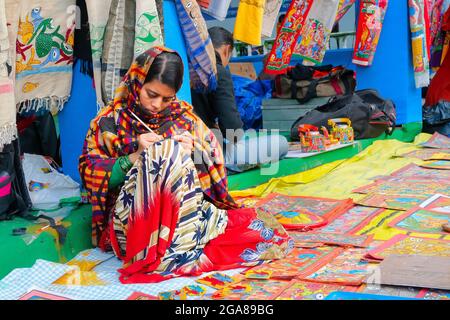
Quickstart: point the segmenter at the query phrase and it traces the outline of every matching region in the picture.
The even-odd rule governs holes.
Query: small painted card
[[[70,298],[59,294],[40,289],[32,289],[24,295],[19,298],[18,300],[74,300]]]
[[[195,281],[201,284],[203,284],[216,289],[220,289],[232,283],[237,281],[238,280],[234,277],[229,276],[225,274],[219,273],[214,273],[210,275],[208,275],[197,280]]]
[[[129,296],[126,300],[159,300],[159,298],[155,296],[150,295],[140,292],[134,292],[133,294]]]

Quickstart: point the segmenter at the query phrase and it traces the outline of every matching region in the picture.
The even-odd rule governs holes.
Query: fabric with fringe
[[[196,1],[184,0],[175,0],[179,20],[184,37],[188,55],[191,86],[195,91],[204,92],[214,91],[217,86],[217,69],[215,51],[207,29],[206,23],[202,15],[200,7]]]
[[[74,33],[76,25],[76,11],[75,0],[33,0],[29,1],[21,1],[17,43],[15,86],[16,103],[18,104],[18,112],[23,115],[30,114],[37,114],[41,111],[50,111],[54,114],[62,110],[70,95],[72,80]]]

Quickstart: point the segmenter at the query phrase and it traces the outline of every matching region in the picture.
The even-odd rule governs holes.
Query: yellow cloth
[[[263,18],[265,3],[266,0],[241,0],[239,4],[235,25],[234,34],[234,38],[242,42],[257,46],[261,45],[261,39]]]
[[[393,172],[411,163],[422,164],[421,160],[413,158],[404,158],[399,155],[420,149],[419,144],[428,140],[432,136],[428,134],[419,134],[413,143],[404,143],[397,140],[379,140],[363,151],[350,159],[337,161],[323,165],[307,171],[284,177],[270,180],[269,182],[251,189],[230,192],[233,197],[264,197],[271,193],[278,193],[295,196],[311,196],[338,199],[350,198],[357,200],[366,195],[353,193],[353,189],[372,183],[376,177],[389,175]],[[368,225],[358,232],[358,234],[374,234],[374,240],[388,240],[398,234],[405,234],[406,232],[389,227],[387,224],[401,213],[393,210],[386,210],[381,214],[376,216]],[[439,235],[410,233],[414,236],[437,238]],[[450,239],[450,235],[445,238]]]

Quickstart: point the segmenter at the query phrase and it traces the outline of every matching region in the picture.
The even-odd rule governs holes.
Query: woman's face
[[[151,81],[146,83],[141,89],[139,98],[141,103],[141,108],[144,113],[148,115],[153,115],[158,113],[162,111],[168,107],[173,100],[174,102],[176,95],[176,91],[170,87],[155,79]]]

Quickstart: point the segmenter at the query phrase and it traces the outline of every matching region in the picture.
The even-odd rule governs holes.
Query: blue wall
[[[80,65],[75,65],[74,70],[71,97],[61,113],[58,115],[61,140],[61,149],[64,172],[80,183],[78,168],[78,159],[81,153],[83,143],[91,121],[97,114],[96,98],[93,81],[89,76],[83,75],[80,71]],[[165,43],[166,46],[179,52],[184,62],[185,69],[183,86],[177,95],[179,99],[191,102],[191,96],[189,86],[189,75],[186,51],[183,38],[176,13],[174,1],[164,1]]]

